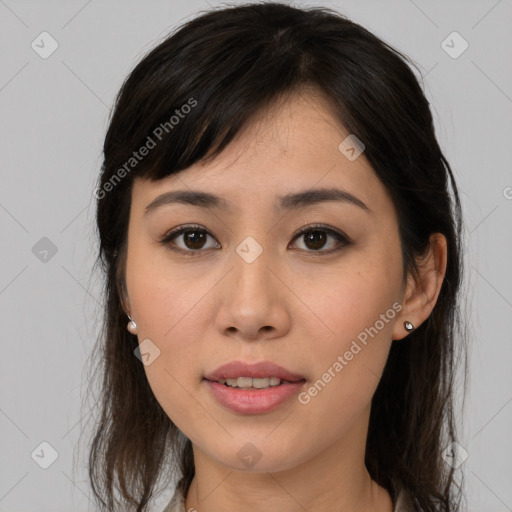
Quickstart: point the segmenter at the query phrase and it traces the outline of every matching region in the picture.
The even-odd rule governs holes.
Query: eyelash
[[[339,251],[343,248],[352,244],[351,240],[344,234],[327,226],[316,224],[302,229],[294,235],[293,240],[297,239],[302,235],[315,231],[322,231],[334,237],[342,245],[333,249],[327,250],[305,250],[304,252],[310,253],[314,255],[322,255],[331,254]],[[189,256],[194,256],[201,252],[206,252],[202,249],[195,250],[191,249],[184,250],[175,246],[170,242],[186,231],[199,232],[203,232],[211,236],[213,236],[205,229],[198,225],[185,225],[165,234],[159,241],[166,249]]]

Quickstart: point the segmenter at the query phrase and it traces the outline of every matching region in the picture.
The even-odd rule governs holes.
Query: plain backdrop
[[[171,30],[200,11],[221,3],[196,0],[151,2],[111,0],[43,1],[0,0],[1,65],[0,70],[1,154],[0,220],[2,245],[0,273],[0,327],[2,338],[0,413],[1,452],[0,512],[94,511],[83,457],[75,462],[76,447],[90,408],[83,406],[88,360],[99,328],[98,315],[101,310],[101,280],[91,272],[97,250],[94,220],[95,202],[92,193],[101,165],[102,144],[114,96],[133,66]],[[431,103],[439,142],[455,173],[461,193],[465,215],[466,271],[464,294],[470,334],[469,385],[463,413],[457,416],[463,428],[459,442],[469,456],[457,471],[464,474],[469,512],[504,512],[512,510],[512,323],[512,220],[511,122],[512,106],[512,4],[511,0],[451,1],[401,0],[391,1],[296,1],[296,5],[331,7],[348,16],[412,58],[420,67],[427,96]],[[160,511],[171,496],[171,488],[154,502],[154,511]]]

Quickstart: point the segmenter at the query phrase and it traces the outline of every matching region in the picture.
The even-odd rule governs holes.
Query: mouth
[[[305,379],[293,382],[277,379],[279,383],[265,387],[258,388],[253,386],[231,386],[226,383],[204,379],[203,381],[217,402],[219,404],[232,412],[240,414],[263,414],[272,412],[289,401],[300,392],[304,385]],[[270,379],[263,378],[259,379],[248,378],[252,382],[261,380],[265,381]],[[243,379],[243,383],[247,383],[245,376],[234,380],[238,383],[239,379]]]
[[[302,389],[306,381],[305,377],[297,373],[292,372],[274,363],[266,361],[251,364],[238,361],[234,361],[220,367],[205,376],[203,380],[218,403],[233,412],[245,414],[261,414],[270,412],[287,402]]]
[[[256,363],[247,363],[240,361],[233,361],[219,367],[211,373],[205,375],[204,379],[213,382],[217,382],[232,387],[247,389],[261,389],[278,386],[287,383],[294,383],[306,380],[304,376],[286,369],[275,363],[268,361],[264,361]]]
[[[252,390],[265,389],[281,386],[282,385],[300,382],[305,382],[305,379],[289,380],[283,379],[276,377],[265,377],[261,378],[243,377],[238,377],[236,378],[220,379],[216,381],[210,381],[225,385],[227,387],[238,389]]]

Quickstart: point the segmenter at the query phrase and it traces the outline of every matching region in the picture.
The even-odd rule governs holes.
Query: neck
[[[265,469],[259,472],[240,471],[224,465],[213,459],[193,444],[195,470],[195,474],[186,498],[186,510],[195,510],[199,512],[237,512],[242,509],[246,512],[267,511],[283,512],[305,510],[309,512],[321,512],[327,510],[358,512],[393,512],[393,503],[388,492],[372,480],[364,464],[364,453],[366,437],[366,430],[359,424],[354,426],[352,432],[332,445],[327,446],[323,451],[293,467],[274,471]]]

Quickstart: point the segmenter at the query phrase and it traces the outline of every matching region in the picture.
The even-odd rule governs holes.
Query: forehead
[[[243,209],[266,204],[274,210],[285,202],[284,196],[314,189],[341,189],[347,197],[356,197],[366,204],[389,200],[385,189],[364,156],[364,152],[355,159],[349,159],[343,149],[349,133],[334,115],[330,103],[321,95],[303,92],[293,94],[284,100],[258,112],[214,161],[198,162],[187,169],[158,181],[135,179],[132,198],[135,208],[146,210],[147,206],[161,195],[171,191],[201,191],[219,197],[218,207],[233,215]]]

